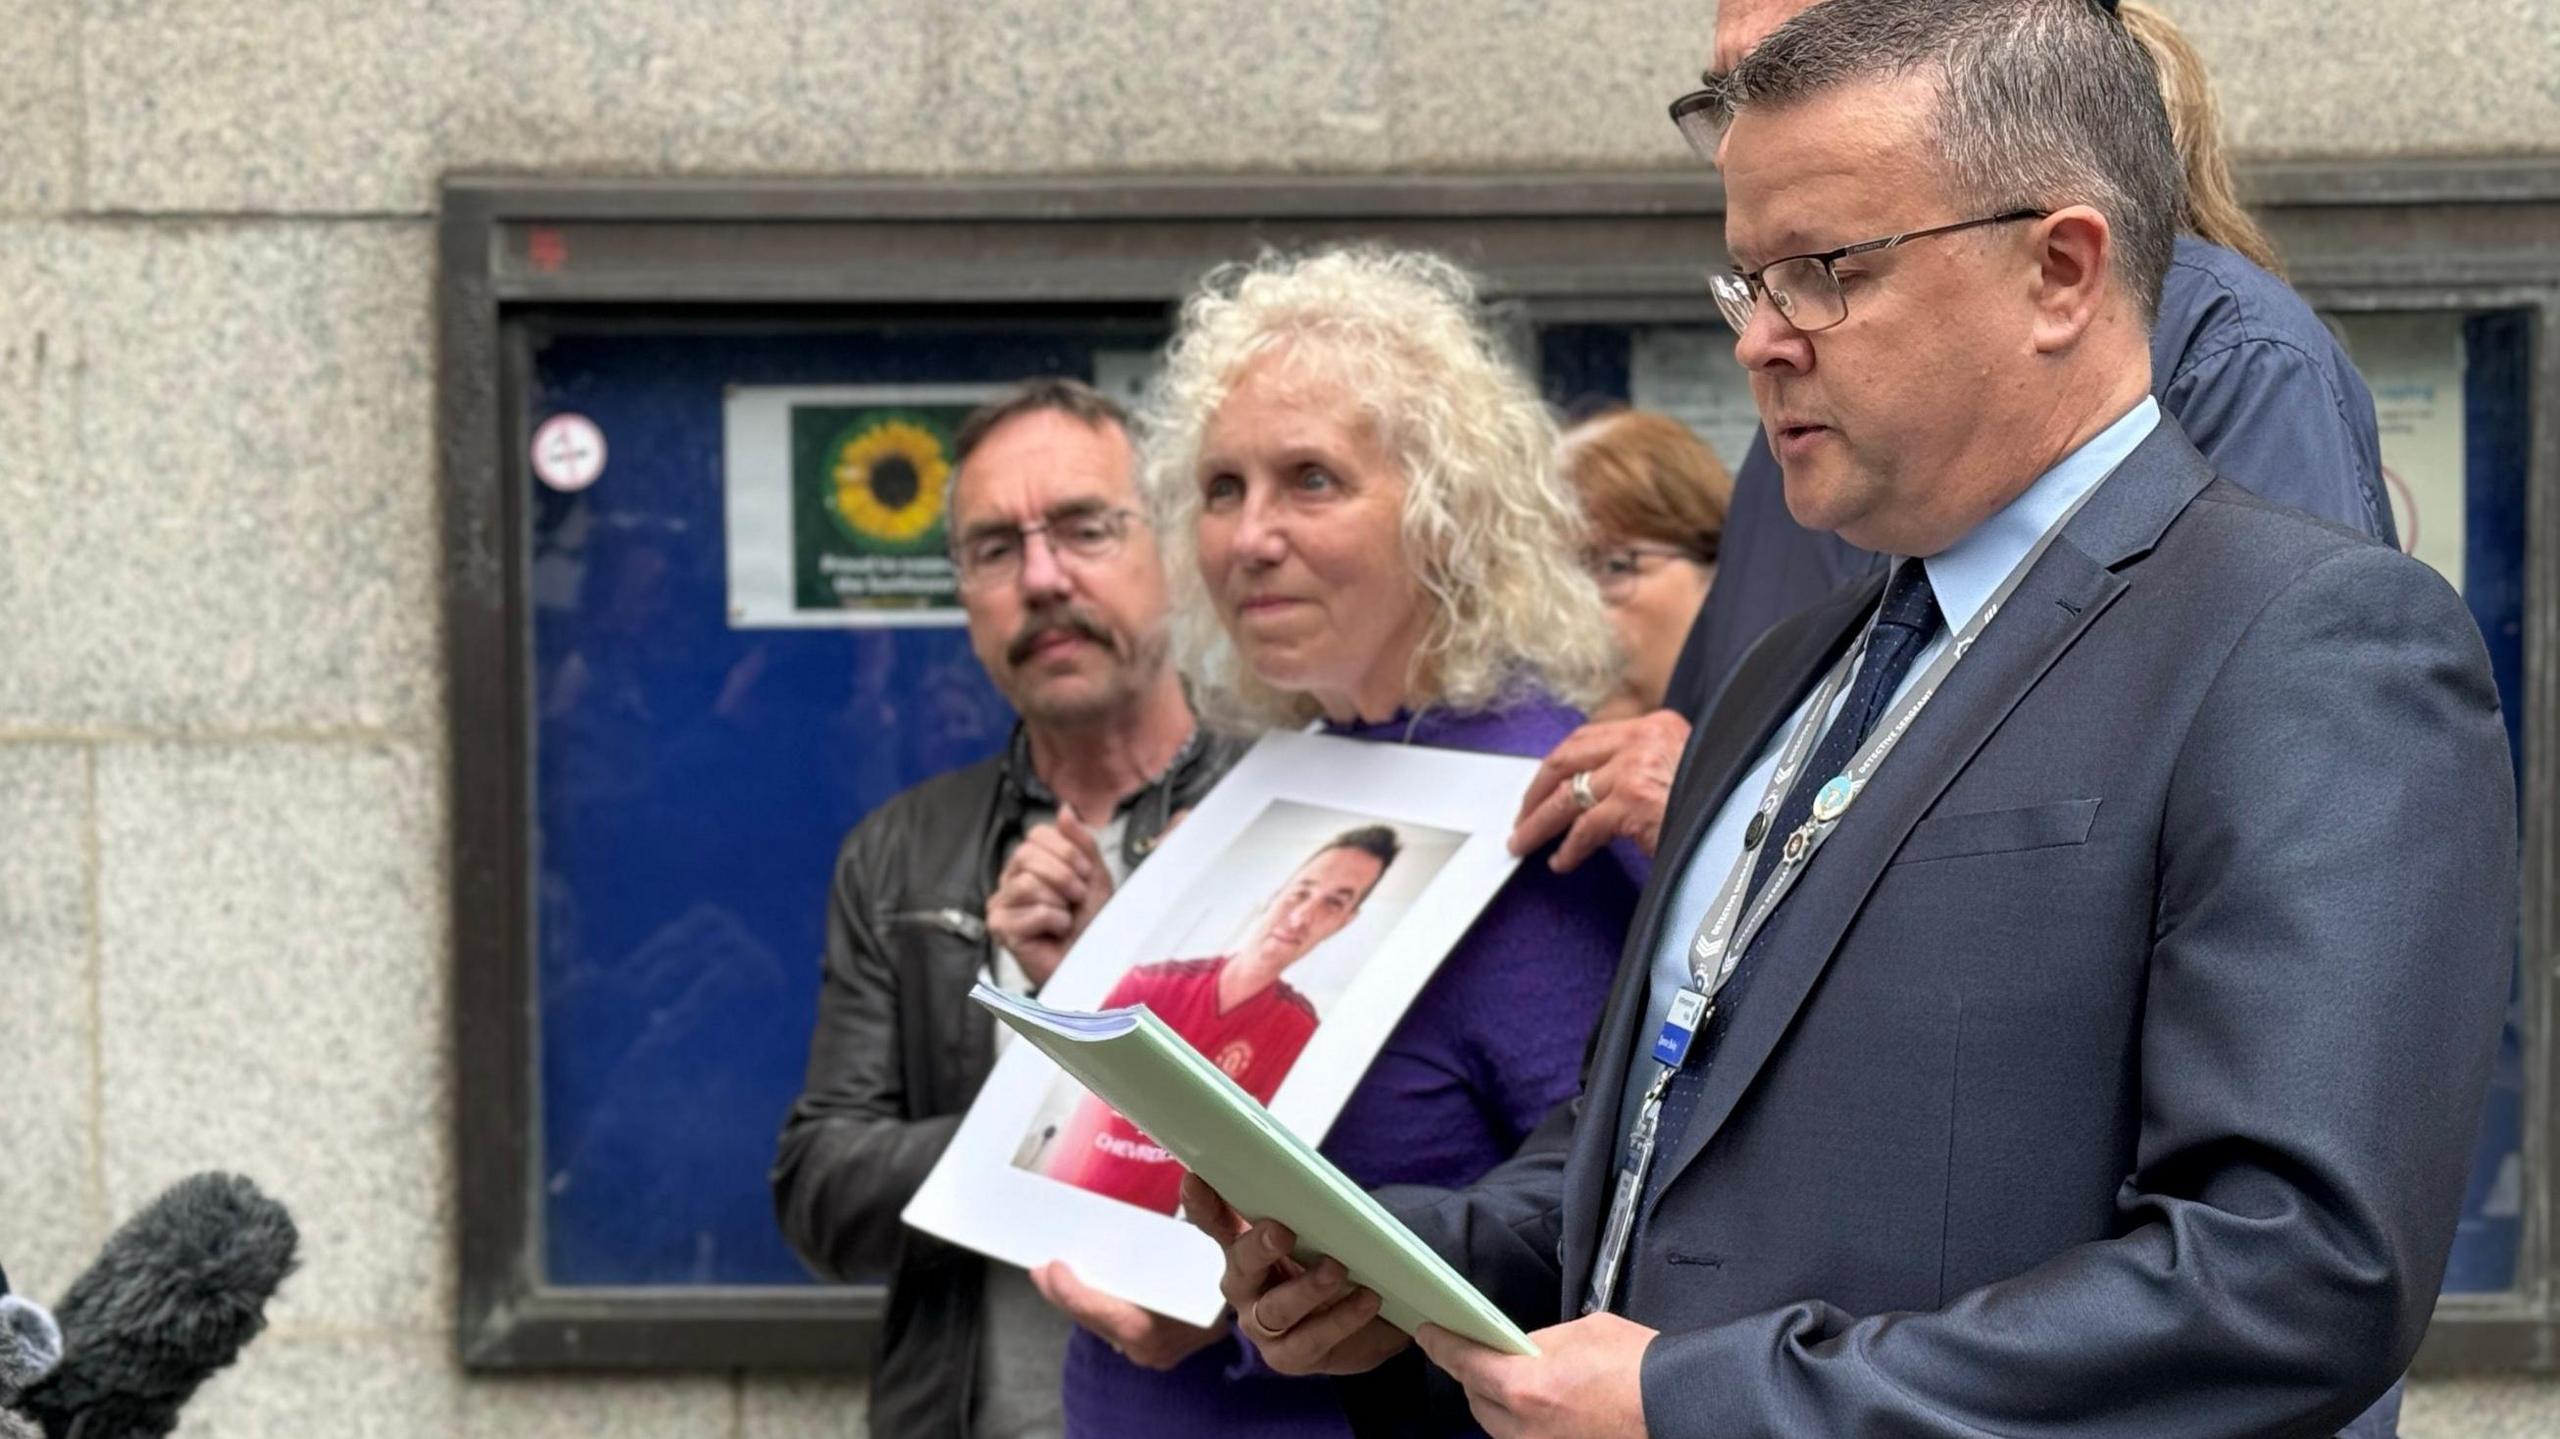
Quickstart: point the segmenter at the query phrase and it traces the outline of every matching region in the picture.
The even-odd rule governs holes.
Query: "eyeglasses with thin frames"
[[[951,553],[961,586],[979,590],[1010,583],[1020,575],[1031,536],[1041,536],[1059,558],[1083,563],[1104,560],[1119,552],[1132,524],[1146,520],[1139,512],[1121,506],[1055,510],[1037,522],[1024,525],[990,525],[977,527],[956,542]]]
[[[1833,264],[1847,257],[1886,250],[1919,240],[1992,225],[2047,218],[2051,211],[2029,208],[1907,232],[1824,251],[1780,258],[1756,270],[1709,275],[1709,285],[1720,312],[1738,335],[1747,331],[1756,308],[1755,295],[1766,294],[1783,318],[1798,331],[1812,333],[1832,328],[1846,320],[1849,311]]]
[[[1615,605],[1630,597],[1638,580],[1661,564],[1677,559],[1705,566],[1714,564],[1713,550],[1704,555],[1678,546],[1634,541],[1584,555],[1584,568],[1592,577],[1606,602]]]

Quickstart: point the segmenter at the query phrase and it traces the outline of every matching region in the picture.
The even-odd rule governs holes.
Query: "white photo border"
[[[1273,1099],[1270,1112],[1311,1143],[1319,1143],[1410,1003],[1518,865],[1506,846],[1519,798],[1536,770],[1537,760],[1288,732],[1265,736],[1120,889],[1043,989],[1040,1002],[1059,1009],[1095,1009],[1130,966],[1157,958],[1146,949],[1201,886],[1216,885],[1215,865],[1276,800],[1461,833],[1465,839],[1376,946]],[[1220,1315],[1219,1250],[1188,1223],[1014,1167],[1012,1155],[1060,1069],[1036,1048],[1018,1043],[1005,1052],[903,1219],[924,1232],[1024,1269],[1062,1258],[1090,1285],[1186,1323],[1208,1324]]]

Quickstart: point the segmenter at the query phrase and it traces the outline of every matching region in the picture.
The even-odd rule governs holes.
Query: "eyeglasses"
[[[1638,580],[1667,561],[1681,559],[1704,565],[1714,563],[1712,550],[1703,556],[1691,550],[1675,546],[1638,542],[1589,553],[1582,558],[1584,567],[1594,580],[1606,602],[1617,605],[1630,597]]]
[[[1847,318],[1847,307],[1833,263],[1846,257],[1889,249],[1917,240],[1985,226],[2046,218],[2052,212],[2031,208],[1903,233],[1822,252],[1786,257],[1755,270],[1709,275],[1710,288],[1721,313],[1737,334],[1747,332],[1755,310],[1755,292],[1766,294],[1789,325],[1809,334],[1835,327]]]
[[[1669,105],[1670,119],[1694,153],[1711,165],[1715,163],[1723,129],[1728,113],[1725,97],[1727,75],[1709,70],[1701,76],[1702,88],[1683,95]]]
[[[1146,517],[1128,508],[1079,508],[1053,512],[1038,522],[1025,525],[989,525],[975,528],[956,543],[951,554],[962,586],[975,589],[1009,584],[1020,574],[1030,536],[1042,536],[1058,557],[1084,563],[1108,559],[1119,551],[1132,524]]]

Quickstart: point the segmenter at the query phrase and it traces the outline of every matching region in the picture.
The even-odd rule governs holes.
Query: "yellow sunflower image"
[[[840,449],[832,475],[835,512],[855,534],[883,542],[906,543],[922,537],[940,521],[950,469],[941,441],[929,431],[906,420],[884,419],[870,425]]]

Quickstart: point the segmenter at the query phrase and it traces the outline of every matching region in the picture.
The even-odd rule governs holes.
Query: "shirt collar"
[[[1949,547],[1923,561],[1948,632],[1961,631],[2057,518],[2116,468],[2155,428],[2161,415],[2156,400],[2147,394],[2137,405],[2074,452],[2063,458],[2006,506]]]

